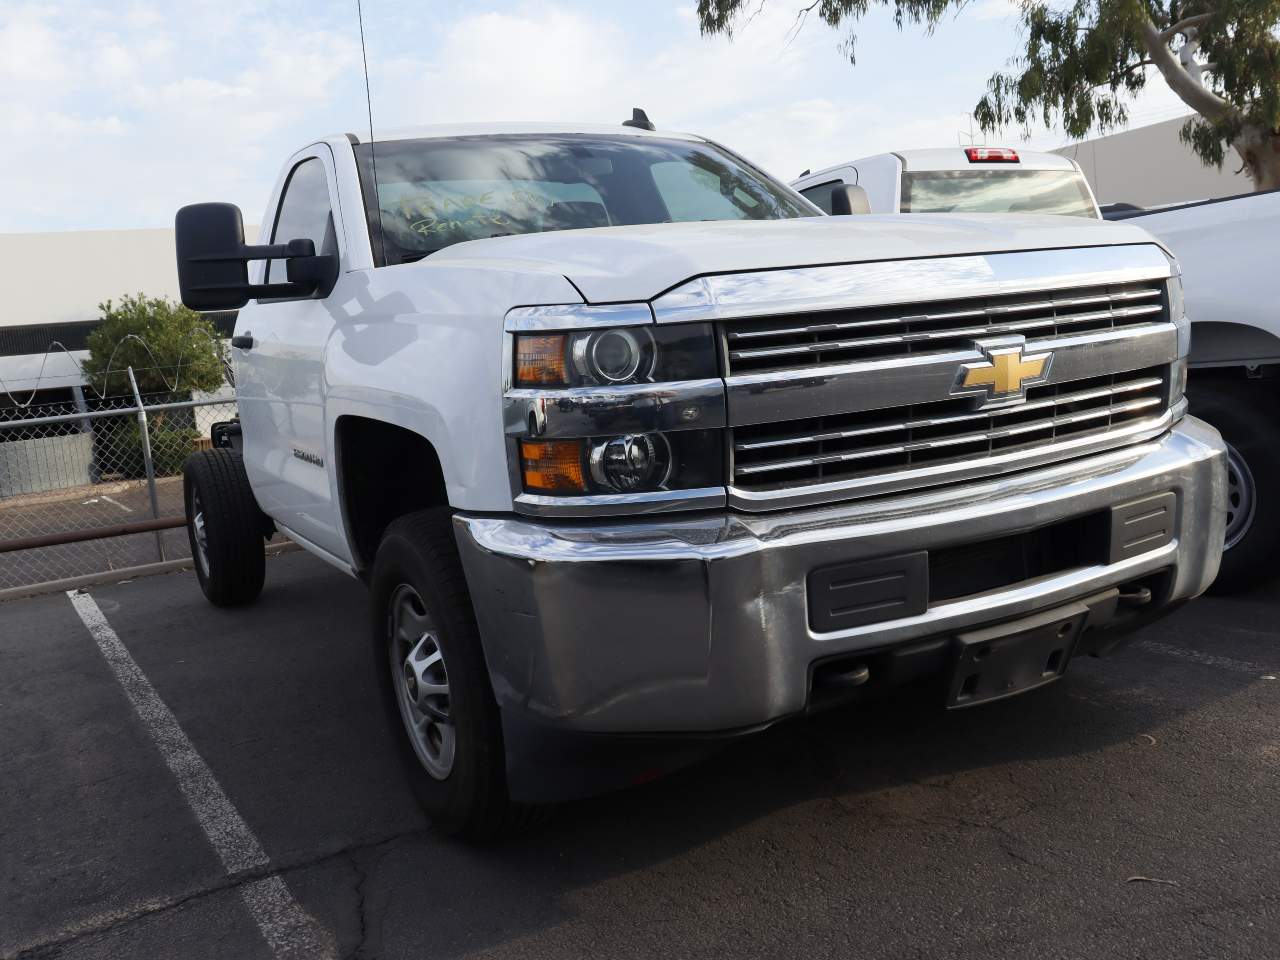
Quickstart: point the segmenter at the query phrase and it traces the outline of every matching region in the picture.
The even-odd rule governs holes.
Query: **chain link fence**
[[[236,417],[235,403],[229,386],[210,394],[174,393],[140,394],[135,387],[130,395],[77,397],[66,402],[0,405],[0,591],[190,557],[183,517],[182,467],[191,452],[211,445],[210,426]]]

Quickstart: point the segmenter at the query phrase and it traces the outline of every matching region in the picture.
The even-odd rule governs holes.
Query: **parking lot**
[[[1076,661],[1063,682],[1038,693],[970,711],[946,712],[919,696],[795,721],[734,745],[698,767],[630,792],[565,806],[529,835],[488,848],[472,849],[435,836],[405,787],[375,689],[362,587],[297,551],[271,559],[264,598],[248,611],[221,611],[206,605],[190,572],[0,604],[0,956],[45,957],[617,957],[694,956],[1165,957],[1280,956],[1280,731],[1280,628],[1270,590],[1245,598],[1201,599],[1141,635],[1109,661]]]

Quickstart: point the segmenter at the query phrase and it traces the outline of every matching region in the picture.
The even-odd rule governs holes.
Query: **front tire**
[[[1221,570],[1210,591],[1222,594],[1246,590],[1276,576],[1275,561],[1280,549],[1280,446],[1275,418],[1277,394],[1270,383],[1246,381],[1213,381],[1194,383],[1188,388],[1191,412],[1220,430],[1228,446],[1228,518]]]
[[[265,519],[255,500],[239,453],[228,448],[199,451],[188,458],[184,470],[184,496],[189,540],[197,577],[207,600],[218,606],[238,606],[253,602],[261,592],[265,577]]]
[[[411,787],[425,811],[440,830],[472,840],[487,839],[517,827],[527,818],[527,808],[511,804],[507,793],[504,749],[499,712],[490,683],[475,617],[455,541],[450,510],[438,508],[407,515],[393,522],[381,540],[370,581],[375,663],[382,680],[384,699],[394,725]]]

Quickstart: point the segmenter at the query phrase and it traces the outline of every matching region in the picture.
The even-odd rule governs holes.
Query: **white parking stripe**
[[[267,866],[269,859],[261,845],[174,717],[148,680],[90,595],[68,590],[68,596],[160,752],[209,841],[230,875]],[[293,898],[283,880],[277,875],[242,884],[239,889],[243,900],[266,941],[278,957],[336,957],[334,943]]]

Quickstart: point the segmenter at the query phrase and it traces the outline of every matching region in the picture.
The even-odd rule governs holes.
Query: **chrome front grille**
[[[1168,407],[1167,365],[1028,389],[1026,403],[976,412],[968,399],[945,400],[856,413],[838,414],[735,428],[732,441],[734,485],[744,491],[763,491],[836,481],[852,481],[931,470],[1107,434],[1159,421]]]
[[[1164,282],[1157,280],[1035,293],[936,302],[923,305],[852,309],[734,322],[725,326],[729,375],[792,371],[809,367],[967,349],[976,338],[1018,333],[1030,339],[1071,336],[1158,322],[1164,319]]]

